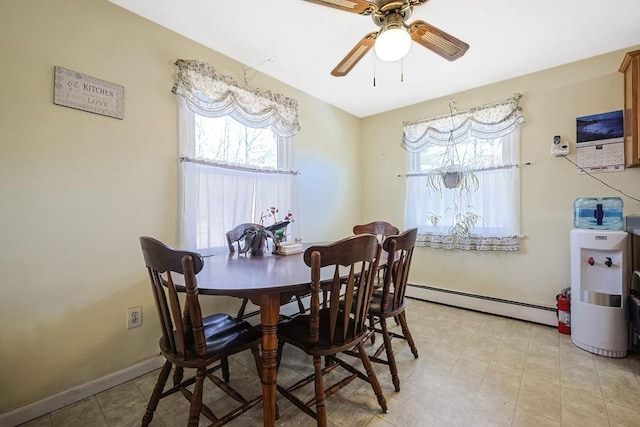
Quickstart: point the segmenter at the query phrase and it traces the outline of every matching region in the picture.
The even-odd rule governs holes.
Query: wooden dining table
[[[302,253],[284,256],[267,253],[259,257],[247,254],[229,253],[221,249],[207,252],[200,251],[204,258],[204,267],[197,276],[199,293],[205,295],[224,295],[249,298],[252,302],[260,307],[261,328],[263,333],[262,346],[262,381],[264,426],[274,426],[276,417],[277,351],[277,329],[281,304],[288,302],[292,296],[309,293],[310,269],[304,262]],[[321,280],[332,278],[332,271],[321,272]],[[304,248],[311,246],[307,244]]]

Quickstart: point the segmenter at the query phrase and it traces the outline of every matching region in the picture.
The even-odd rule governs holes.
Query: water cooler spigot
[[[597,204],[596,206],[596,210],[594,210],[594,217],[596,220],[596,224],[599,226],[603,225],[604,214],[603,205],[601,204]]]
[[[589,257],[587,261],[589,265],[594,265],[595,261],[593,257]]]
[[[611,267],[613,263],[612,264],[612,260],[611,257],[606,257],[606,258],[605,262],[604,262],[607,267]]]

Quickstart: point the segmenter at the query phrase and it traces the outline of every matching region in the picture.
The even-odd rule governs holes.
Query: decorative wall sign
[[[124,87],[57,66],[55,66],[54,75],[54,104],[73,108],[119,119],[123,119],[124,107]]]

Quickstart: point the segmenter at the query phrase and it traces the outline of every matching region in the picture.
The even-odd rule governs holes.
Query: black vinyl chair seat
[[[295,341],[307,348],[315,350],[312,352],[321,355],[336,353],[336,348],[341,348],[347,343],[339,335],[332,340],[330,336],[330,314],[328,309],[321,309],[319,315],[319,331],[317,343],[313,343],[309,334],[310,315],[302,315],[295,317],[290,320],[279,323],[278,328],[278,334],[280,339],[289,342]],[[343,319],[337,319],[335,327],[339,329],[345,328]],[[348,322],[347,329],[352,330],[355,328],[355,322],[349,317]],[[365,335],[368,331],[363,329],[360,335]],[[320,350],[325,348],[326,351]]]
[[[189,402],[188,427],[198,427],[201,414],[210,421],[212,426],[222,426],[252,408],[263,399],[258,386],[255,397],[248,399],[228,384],[230,379],[228,357],[249,349],[253,353],[259,385],[261,377],[262,362],[259,352],[262,333],[246,322],[223,313],[213,314],[203,318],[199,302],[196,274],[202,270],[204,263],[202,258],[198,253],[173,249],[152,237],[141,237],[140,241],[163,334],[159,342],[160,350],[166,360],[160,372],[141,424],[145,427],[151,423],[158,404],[162,399],[180,392]],[[205,378],[209,380],[238,405],[223,415],[218,415],[203,402]],[[184,286],[174,283],[174,274],[184,280]],[[195,374],[185,378],[185,368],[195,369]],[[165,387],[172,369],[174,371],[171,386]],[[215,374],[218,370],[222,370],[222,379]]]

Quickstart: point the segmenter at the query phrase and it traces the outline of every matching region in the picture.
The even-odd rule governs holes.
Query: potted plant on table
[[[245,254],[248,250],[253,255],[263,255],[265,250],[268,238],[275,240],[276,238],[272,232],[266,228],[260,229],[249,229],[244,232],[244,247],[240,252]]]
[[[241,253],[249,252],[253,255],[263,255],[269,238],[274,242],[273,248],[274,254],[277,250],[277,246],[282,242],[286,240],[286,233],[287,227],[293,220],[293,214],[289,211],[282,221],[279,221],[277,217],[278,211],[277,207],[271,207],[262,212],[259,222],[260,228],[246,229],[243,235],[244,241],[244,246],[240,252]],[[266,227],[264,224],[266,218],[273,218],[273,223]]]
[[[273,235],[273,243],[274,241],[273,253],[279,253],[279,249],[282,244],[287,241],[287,231],[288,225],[294,221],[293,215],[290,209],[282,220],[278,220],[278,209],[275,207],[271,207],[263,213],[260,219],[260,223],[262,224],[266,218],[273,218],[273,222],[270,226],[265,226],[264,229],[270,231]]]
[[[293,222],[293,215],[290,210],[282,221],[278,221],[276,216],[277,210],[276,208],[269,208],[272,209],[276,209],[274,215],[274,222],[271,226],[264,227],[274,234],[276,244],[283,242],[287,240],[287,228],[290,223]]]

